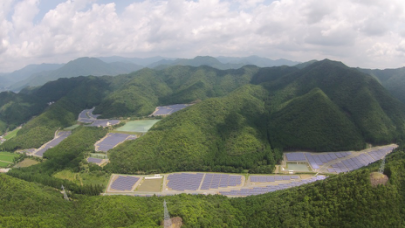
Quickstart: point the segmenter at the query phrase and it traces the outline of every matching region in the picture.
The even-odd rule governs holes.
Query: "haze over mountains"
[[[193,59],[169,59],[161,57],[143,58],[129,58],[115,56],[109,57],[92,58],[86,57],[73,60],[65,64],[50,64],[30,65],[14,72],[0,75],[0,90],[5,90],[18,91],[28,86],[39,86],[44,84],[49,81],[55,80],[59,78],[65,78],[90,75],[95,76],[109,75],[112,76],[133,72],[145,67],[163,69],[174,65],[197,66],[207,65],[219,69],[234,69],[239,68],[245,65],[256,65],[262,67],[281,65],[293,65],[298,63],[287,60],[273,60],[252,56],[243,58],[229,57],[218,57],[218,59],[211,57],[197,57]]]

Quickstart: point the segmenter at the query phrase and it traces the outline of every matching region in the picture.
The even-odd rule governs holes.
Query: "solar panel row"
[[[201,182],[204,175],[203,173],[198,173],[194,174],[188,173],[179,173],[181,174],[175,173],[177,174],[170,174],[167,178],[168,182],[167,186],[173,190],[179,191],[192,190],[197,190],[199,187]]]
[[[368,165],[383,158],[387,154],[392,151],[394,147],[385,147],[387,148],[377,149],[369,152],[365,154],[361,154],[356,157],[344,160],[331,165],[331,168],[328,169],[329,172],[334,172],[339,173],[351,171]]]
[[[301,152],[296,152],[292,153],[285,153],[287,160],[288,161],[307,161],[305,155],[305,153]]]
[[[313,169],[317,169],[324,164],[334,160],[348,156],[352,153],[350,152],[330,152],[326,153],[314,154],[306,153],[306,157],[307,157],[309,163]]]
[[[220,194],[228,196],[244,196],[257,195],[266,193],[285,189],[298,186],[305,184],[311,183],[316,181],[325,179],[327,177],[320,175],[317,176],[306,180],[301,180],[284,184],[275,185],[271,185],[263,187],[245,188],[245,189],[226,191],[221,191]]]
[[[71,133],[70,131],[67,131],[63,132],[59,132],[57,136],[52,140],[46,143],[42,148],[38,150],[34,153],[36,156],[40,156],[42,157],[45,152],[49,149],[56,146],[62,141],[70,135]]]
[[[242,176],[238,175],[218,174],[213,174],[207,173],[201,186],[201,190],[216,189],[220,188],[219,187],[223,188],[233,186],[237,186],[241,184]]]
[[[250,176],[250,182],[258,182],[262,183],[267,182],[272,182],[286,180],[299,179],[299,176],[295,175],[290,175],[280,176],[276,175],[274,176]]]
[[[109,133],[103,140],[96,144],[96,150],[99,151],[107,152],[109,150],[113,148],[117,145],[127,140],[133,140],[137,138],[137,137],[138,136],[134,135],[119,133]]]
[[[136,177],[128,176],[118,176],[118,178],[112,182],[114,183],[111,184],[111,188],[117,190],[124,191],[128,191],[132,189],[132,188],[140,178]]]
[[[93,115],[94,107],[91,109],[86,109],[79,113],[78,120],[78,122],[89,123],[91,123],[95,121],[99,115]]]

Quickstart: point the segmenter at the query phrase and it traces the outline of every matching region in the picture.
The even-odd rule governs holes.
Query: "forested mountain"
[[[160,227],[163,219],[163,200],[166,200],[171,217],[181,217],[183,221],[183,227],[357,227],[403,227],[405,223],[405,155],[404,148],[400,147],[387,157],[386,161],[385,172],[391,180],[384,186],[372,187],[370,183],[370,173],[377,170],[379,166],[379,162],[353,172],[331,176],[324,180],[294,188],[278,191],[257,196],[251,196],[244,198],[228,198],[218,195],[180,195],[161,197],[105,196],[92,196],[70,195],[75,201],[65,201],[59,189],[47,187],[40,184],[31,183],[2,174],[0,176],[0,226],[27,227],[129,227]]]
[[[374,69],[375,70],[367,69],[358,69],[361,71],[376,77],[387,90],[395,97],[401,101],[405,103],[405,69],[403,66],[402,68],[392,69],[386,69],[382,70]]]
[[[81,77],[69,79],[60,79],[35,89],[27,89],[22,92],[37,101],[39,107],[51,101],[56,101],[36,117],[23,126],[16,137],[4,143],[1,147],[7,150],[36,147],[51,139],[55,130],[74,124],[79,112],[86,108],[96,107],[95,112],[103,118],[141,116],[150,115],[158,105],[195,102],[196,104],[165,118],[151,129],[149,133],[137,140],[125,143],[110,151],[110,169],[120,173],[177,171],[182,170],[200,170],[238,172],[245,170],[252,172],[269,172],[280,159],[283,150],[295,149],[317,151],[333,151],[359,149],[365,148],[366,143],[381,144],[396,142],[404,138],[405,132],[405,105],[392,97],[375,78],[348,67],[341,63],[328,60],[318,61],[301,68],[284,66],[278,67],[261,68],[254,66],[246,66],[239,69],[221,70],[206,66],[199,67],[175,66],[163,70],[145,69],[130,74],[113,77]]]
[[[161,105],[182,103],[196,102],[211,97],[223,96],[237,88],[248,83],[259,68],[255,67],[245,67],[235,70],[227,70],[223,71],[206,66],[200,67],[178,66],[174,66],[163,70],[144,69],[134,73],[129,76],[129,80],[106,97],[101,104],[96,107],[95,112],[102,114],[102,117],[114,117],[136,115],[148,115],[152,113],[157,105]]]
[[[245,168],[252,172],[265,172],[272,170],[281,157],[280,151],[293,149],[317,151],[333,151],[363,149],[367,143],[378,144],[393,142],[403,139],[405,130],[405,105],[391,97],[385,89],[372,77],[350,68],[339,62],[325,60],[314,63],[303,69],[284,67],[263,68],[257,71],[251,79],[252,84],[242,86],[226,96],[207,100],[167,117],[154,126],[147,135],[139,139],[119,146],[110,151],[110,166],[114,172],[133,173],[138,171],[157,172],[188,170],[200,170],[238,172]]]
[[[54,132],[58,129],[70,126],[76,123],[78,114],[84,109],[91,108],[100,103],[103,98],[108,92],[109,87],[107,83],[114,79],[113,77],[90,77],[80,77],[68,79],[63,78],[56,81],[50,82],[39,88],[27,92],[26,96],[32,98],[36,98],[38,102],[37,105],[45,104],[52,101],[56,103],[46,107],[41,114],[26,123],[18,133],[16,137],[2,144],[1,148],[8,151],[12,151],[16,149],[37,148],[54,137]],[[20,110],[14,110],[16,113]]]
[[[23,94],[16,94],[12,92],[0,92],[0,134],[3,134],[7,129],[12,130],[21,124],[29,120],[33,116],[41,113],[47,104],[45,102],[41,102],[38,98],[30,96]]]

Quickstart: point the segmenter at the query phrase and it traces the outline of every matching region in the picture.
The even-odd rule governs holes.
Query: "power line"
[[[166,202],[165,199],[163,203],[164,209],[164,228],[170,228],[172,226],[172,222],[170,216],[170,215],[167,208]]]

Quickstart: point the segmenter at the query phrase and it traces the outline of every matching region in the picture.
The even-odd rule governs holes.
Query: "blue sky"
[[[157,56],[191,58],[201,55],[220,56],[243,56],[256,55],[273,59],[283,58],[298,61],[327,58],[342,61],[347,65],[371,68],[395,68],[404,66],[405,57],[405,1],[401,0],[321,0],[128,0],[0,0],[0,72],[7,72],[18,69],[28,64],[49,63],[63,63],[79,57],[88,56],[96,57],[117,55],[131,57],[148,57]]]

